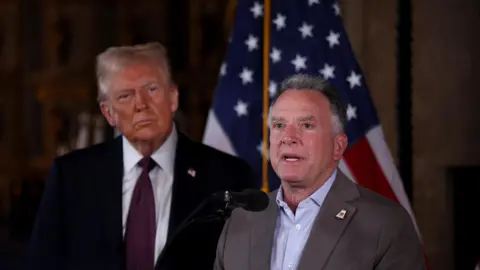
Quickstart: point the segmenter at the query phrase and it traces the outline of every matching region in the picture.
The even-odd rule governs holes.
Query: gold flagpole
[[[268,89],[269,85],[269,60],[270,38],[270,24],[271,0],[264,0],[264,18],[263,57],[263,131],[263,143],[262,166],[262,191],[269,192],[268,171],[268,120],[269,98],[269,93]]]

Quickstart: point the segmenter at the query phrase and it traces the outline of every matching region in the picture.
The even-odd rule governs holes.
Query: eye
[[[116,98],[119,100],[124,100],[128,98],[129,96],[129,94],[124,94],[120,95]]]
[[[312,123],[303,123],[303,127],[307,129],[311,129],[315,127],[314,126]]]
[[[149,86],[149,91],[152,92],[159,90],[158,89],[158,87],[156,86],[151,86],[150,88]]]
[[[274,128],[279,129],[283,128],[284,126],[284,124],[282,123],[274,123],[273,126]]]

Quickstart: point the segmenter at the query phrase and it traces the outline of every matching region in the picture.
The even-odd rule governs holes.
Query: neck
[[[151,156],[153,152],[154,152],[163,144],[165,140],[161,141],[138,141],[132,142],[133,147],[143,156]]]
[[[282,182],[283,199],[285,202],[294,213],[301,202],[310,196],[316,191],[323,186],[323,185],[330,177],[333,173],[336,167],[331,167],[324,171],[319,178],[310,185],[306,185],[303,183],[294,183]]]

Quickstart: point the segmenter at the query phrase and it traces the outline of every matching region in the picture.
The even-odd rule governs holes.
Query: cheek
[[[272,160],[276,160],[276,158],[278,151],[277,146],[273,145],[270,145],[269,150],[269,154]]]
[[[153,106],[152,106],[158,114],[165,115],[172,113],[173,104],[172,104],[171,100],[167,98],[163,95],[157,95],[159,96],[154,96],[156,97],[152,99]]]
[[[133,109],[124,107],[120,108],[112,108],[111,112],[111,116],[114,121],[117,125],[126,126],[130,125],[132,121],[133,111]]]
[[[115,111],[114,116],[115,117],[117,121],[124,121],[129,119],[132,114],[133,113],[129,113],[128,110],[124,109],[120,110],[113,110]]]
[[[269,139],[270,141],[270,145],[278,145],[281,140],[282,135],[281,134],[279,131],[270,131]]]
[[[305,148],[308,153],[309,156],[314,158],[320,158],[326,154],[326,152],[330,152],[333,151],[332,143],[328,141],[325,140],[324,137],[312,134],[313,135],[308,135],[303,137],[303,143]]]
[[[274,134],[271,134],[269,138],[269,153],[271,161],[273,162],[277,161],[277,155],[279,151],[279,137]]]
[[[319,147],[321,147],[321,145],[319,143],[320,139],[319,141],[318,135],[314,134],[308,134],[308,133],[303,135],[302,140],[304,145],[307,149],[309,151],[318,151]]]

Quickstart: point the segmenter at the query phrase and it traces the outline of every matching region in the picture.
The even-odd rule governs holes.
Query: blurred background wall
[[[226,47],[236,1],[218,0],[0,0],[0,13],[0,244],[3,254],[21,254],[28,237],[51,161],[58,154],[108,139],[113,133],[100,115],[95,99],[96,91],[94,72],[95,55],[110,46],[159,41],[166,45],[170,54],[174,77],[180,88],[182,127],[192,139],[200,141]],[[474,217],[478,215],[480,184],[480,127],[477,120],[480,77],[480,37],[477,32],[480,21],[480,0],[414,0],[413,5],[412,62],[413,172],[413,206],[432,269],[468,269],[460,262],[476,254],[480,260],[480,227]],[[392,0],[341,0],[340,4],[345,25],[358,60],[364,72],[392,154],[397,157],[398,152],[397,107],[397,10],[397,2]]]

